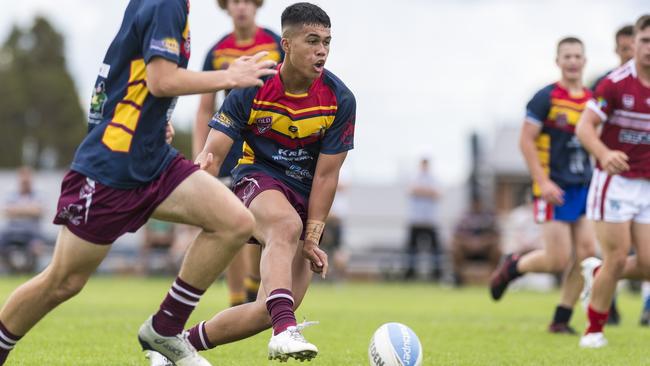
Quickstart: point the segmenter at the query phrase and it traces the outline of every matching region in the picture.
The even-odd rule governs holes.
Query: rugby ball
[[[368,351],[369,360],[371,366],[422,366],[423,354],[421,344],[416,334],[410,328],[403,324],[399,323],[387,323],[380,326],[374,334],[371,340]]]

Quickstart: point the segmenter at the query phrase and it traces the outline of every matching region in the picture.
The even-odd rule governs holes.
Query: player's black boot
[[[502,297],[510,283],[515,279],[521,276],[522,274],[518,272],[516,268],[520,255],[518,254],[510,254],[505,256],[499,265],[492,274],[490,284],[490,292],[493,299],[497,301]]]

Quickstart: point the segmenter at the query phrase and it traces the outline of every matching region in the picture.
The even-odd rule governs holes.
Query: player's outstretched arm
[[[276,70],[272,68],[277,64],[272,61],[259,61],[269,52],[261,52],[253,56],[244,56],[234,61],[227,70],[196,72],[181,68],[175,63],[161,57],[155,57],[148,63],[146,68],[148,89],[155,97],[172,97],[184,95],[208,93],[220,90],[258,86],[263,85],[262,77],[277,74]]]
[[[206,170],[211,174],[216,176],[225,158],[234,142],[232,138],[222,132],[212,129],[210,129],[205,145],[203,149],[196,158],[195,163],[199,165],[202,170]]]
[[[325,278],[328,267],[328,261],[327,254],[318,247],[323,230],[325,225],[325,221],[328,215],[337,189],[340,169],[347,155],[347,152],[336,154],[320,154],[318,160],[310,193],[307,226],[305,232],[305,240],[303,246],[303,255],[311,261],[312,270],[317,273],[321,273],[322,277]]]
[[[629,170],[628,157],[624,152],[609,149],[600,139],[597,130],[598,127],[601,123],[601,117],[591,109],[587,108],[583,112],[579,121],[576,127],[576,134],[584,147],[599,161],[601,166],[608,174],[613,175]]]
[[[536,141],[542,129],[541,125],[526,120],[523,124],[520,136],[519,146],[531,174],[532,179],[538,184],[541,192],[541,196],[544,200],[553,204],[559,205],[563,204],[563,190],[558,186],[549,178],[548,174],[544,169],[539,158],[537,150]]]

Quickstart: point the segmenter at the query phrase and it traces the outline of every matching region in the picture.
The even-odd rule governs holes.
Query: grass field
[[[639,297],[623,292],[618,300],[623,314],[623,325],[606,329],[611,346],[598,350],[582,350],[577,347],[578,337],[546,334],[545,329],[558,295],[527,292],[509,293],[501,303],[495,305],[488,297],[487,290],[482,288],[450,289],[424,284],[346,284],[340,285],[314,284],[298,314],[299,319],[319,320],[321,324],[306,330],[306,337],[318,346],[321,353],[310,365],[334,366],[367,365],[367,348],[371,335],[380,324],[390,321],[404,322],[420,336],[424,351],[424,365],[637,365],[650,364],[647,349],[650,339],[650,329],[637,326],[640,303]],[[7,365],[79,366],[84,365],[147,365],[139,349],[135,335],[140,324],[157,306],[170,283],[170,279],[146,279],[99,277],[92,280],[82,294],[53,312],[19,343]],[[247,340],[220,347],[204,354],[216,366],[265,365],[276,364],[265,359],[269,331]],[[213,285],[190,320],[192,324],[225,307],[227,295],[223,283]],[[0,279],[0,298],[4,300],[10,291],[25,279]],[[585,319],[579,310],[572,324],[582,331]]]

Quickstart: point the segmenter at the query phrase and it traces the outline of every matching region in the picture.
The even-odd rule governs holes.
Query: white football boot
[[[592,287],[594,280],[594,270],[602,265],[602,260],[594,257],[590,257],[582,260],[581,265],[582,269],[581,271],[584,281],[583,289],[580,296],[583,307],[585,311],[587,311],[591,298]]]
[[[314,358],[318,353],[317,347],[306,340],[301,333],[304,328],[319,323],[317,322],[304,322],[295,326],[291,326],[281,333],[272,336],[268,345],[268,354],[269,360],[278,360],[285,363],[290,357],[301,361],[309,361]]]
[[[582,348],[602,348],[608,344],[607,340],[602,332],[595,333],[588,333],[582,336],[578,345]]]
[[[155,351],[154,351],[149,350],[145,351],[145,358],[149,360],[149,362],[150,366],[174,366],[174,364],[161,354]]]
[[[140,327],[138,334],[138,339],[144,351],[154,351],[162,355],[170,361],[176,366],[212,366],[207,360],[200,356],[187,339],[187,333],[180,334],[170,337],[162,336],[155,331],[152,324],[152,316]]]

